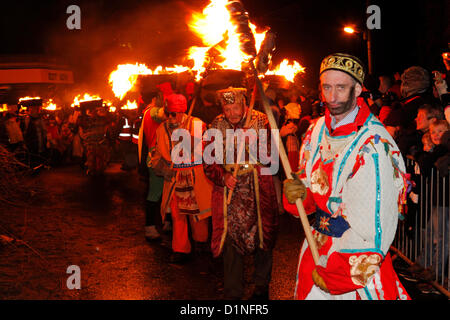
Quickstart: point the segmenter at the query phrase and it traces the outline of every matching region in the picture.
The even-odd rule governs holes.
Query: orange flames
[[[53,111],[57,110],[57,105],[52,101],[54,100],[50,99],[44,104],[43,109],[51,111]]]
[[[109,112],[114,113],[116,111],[116,107],[114,106],[113,106],[112,102],[108,100],[104,100],[103,102],[103,106],[107,108],[108,108]]]
[[[137,79],[138,75],[144,75],[153,74],[153,71],[149,69],[146,65],[136,63],[135,65],[131,64],[124,64],[118,65],[116,70],[111,73],[109,77],[109,82],[116,97],[121,100],[125,96],[128,91],[132,89]]]
[[[109,79],[109,83],[111,86],[115,96],[121,100],[124,98],[128,91],[130,91],[134,86],[136,82],[139,75],[166,74],[177,73],[181,73],[189,70],[189,68],[187,67],[176,65],[172,67],[165,67],[159,66],[152,70],[148,68],[145,64],[135,63],[137,64],[122,64],[118,65],[116,69],[110,74]]]
[[[127,99],[127,103],[120,108],[123,110],[134,110],[138,108],[138,106],[136,102],[137,101],[132,101],[132,102],[128,100]]]
[[[230,13],[226,6],[230,4],[230,0],[210,0],[210,3],[205,7],[201,13],[195,12],[188,23],[189,28],[201,39],[203,46],[193,46],[188,49],[188,59],[193,60],[193,66],[190,68],[183,66],[165,67],[159,66],[152,70],[143,63],[127,64],[119,64],[116,69],[109,76],[109,83],[115,96],[120,100],[123,100],[127,94],[135,85],[139,75],[145,75],[179,73],[188,71],[192,71],[196,73],[196,79],[200,80],[207,67],[214,69],[225,69],[242,70],[243,64],[249,62],[252,57],[241,50],[240,35],[237,31],[238,26],[233,24]],[[276,69],[267,73],[285,76],[287,80],[292,82],[296,74],[300,72],[304,72],[304,68],[296,61],[290,63],[286,59]],[[257,32],[255,24],[249,23],[251,29],[255,40],[256,51],[259,51],[267,31]],[[211,55],[215,56],[213,63],[211,63]]]
[[[230,14],[226,6],[230,0],[211,0],[210,4],[204,8],[203,13],[194,13],[188,25],[193,32],[201,38],[204,46],[200,47],[195,46],[190,48],[188,54],[190,59],[194,61],[194,65],[193,70],[197,71],[197,79],[201,73],[205,71],[205,66],[207,59],[208,50],[214,47],[219,53],[222,61],[216,61],[217,65],[224,69],[242,70],[242,64],[248,62],[252,57],[241,51],[240,35],[236,31],[237,27],[232,23]],[[256,32],[256,26],[250,23],[250,27],[254,34],[256,45],[256,49],[258,52],[264,38],[266,31],[260,33]]]
[[[28,96],[20,98],[19,97],[19,102],[24,101],[38,99],[42,99],[39,97],[33,97]]]
[[[74,99],[74,101],[71,106],[72,107],[80,106],[79,105],[80,103],[86,101],[96,100],[100,100],[101,99],[99,96],[95,95],[91,95],[87,93],[85,93],[82,97],[81,94],[77,95]]]
[[[265,75],[275,75],[284,76],[288,81],[293,82],[295,77],[298,73],[303,73],[305,72],[305,68],[298,63],[297,61],[289,62],[289,60],[288,59],[284,59],[277,67],[272,70],[267,71]]]

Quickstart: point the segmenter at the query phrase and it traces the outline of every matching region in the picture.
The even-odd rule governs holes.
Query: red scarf
[[[357,104],[360,108],[358,113],[354,122],[344,125],[339,127],[334,130],[331,129],[331,121],[332,119],[328,107],[325,111],[325,123],[331,136],[344,136],[358,131],[364,124],[367,119],[371,114],[369,108],[363,99],[358,97],[357,100]]]

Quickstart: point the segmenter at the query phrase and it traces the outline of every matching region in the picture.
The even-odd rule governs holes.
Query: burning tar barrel
[[[80,102],[79,107],[80,105],[80,110],[81,110],[84,115],[88,109],[89,110],[91,111],[96,109],[97,108],[102,108],[103,106],[103,99],[98,99],[96,100],[92,100]]]
[[[216,91],[218,90],[225,89],[231,86],[234,87],[246,87],[246,75],[243,71],[224,69],[218,69],[216,70],[209,71],[207,75],[204,79],[202,84],[202,88],[206,90],[212,90]]]
[[[191,72],[187,71],[186,72],[176,73],[163,74],[145,75],[139,75],[137,82],[137,88],[139,92],[143,95],[149,93],[158,91],[158,85],[169,82],[171,86],[175,92],[184,93],[185,87],[188,82],[194,82],[194,77]]]
[[[201,99],[208,101],[212,103],[215,96],[217,90],[225,89],[229,87],[236,87],[247,88],[247,77],[245,72],[237,70],[224,69],[210,70],[203,80],[201,90]]]
[[[29,107],[41,107],[43,104],[43,99],[39,99],[41,98],[37,99],[31,99],[19,101],[18,106]]]
[[[31,99],[21,100],[20,99],[18,104],[17,105],[17,112],[22,115],[24,111],[27,110],[32,113],[34,114],[38,114],[43,104],[43,99],[39,98],[33,98]]]

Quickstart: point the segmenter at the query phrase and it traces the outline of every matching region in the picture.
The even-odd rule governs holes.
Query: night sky
[[[15,0],[2,3],[0,60],[5,60],[4,55],[38,54],[53,57],[73,67],[76,82],[103,81],[118,63],[143,62],[149,66],[181,64],[187,48],[193,45],[200,45],[199,40],[189,31],[186,22],[192,11],[200,11],[208,4],[209,0],[169,1],[109,0],[35,1]],[[280,0],[274,1],[242,0],[252,22],[261,27],[268,26],[277,34],[277,48],[273,62],[278,62],[285,58],[295,59],[307,68],[307,73],[304,81],[311,86],[316,86],[319,65],[322,58],[331,52],[347,52],[357,55],[367,63],[366,46],[360,36],[345,34],[342,30],[345,24],[352,24],[360,28],[365,28],[367,16],[366,11],[366,1],[322,1]],[[374,1],[370,2],[381,8],[381,30],[372,31],[374,74],[390,73],[403,70],[412,65],[420,65],[428,69],[443,69],[440,54],[445,50],[450,39],[449,20],[450,2],[445,0],[427,1]],[[70,30],[66,28],[67,8],[71,3],[81,7],[81,30]]]

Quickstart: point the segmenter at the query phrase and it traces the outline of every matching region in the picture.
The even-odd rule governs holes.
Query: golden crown
[[[217,92],[220,104],[222,105],[226,105],[230,104],[239,103],[243,101],[245,101],[244,95],[246,94],[246,89],[244,88],[235,88],[229,87],[228,89],[220,90]]]
[[[330,55],[323,59],[320,68],[320,74],[327,70],[334,69],[332,70],[337,70],[345,72],[354,78],[362,85],[364,81],[365,74],[363,66],[359,59],[353,56],[346,54],[340,53],[336,53]]]

